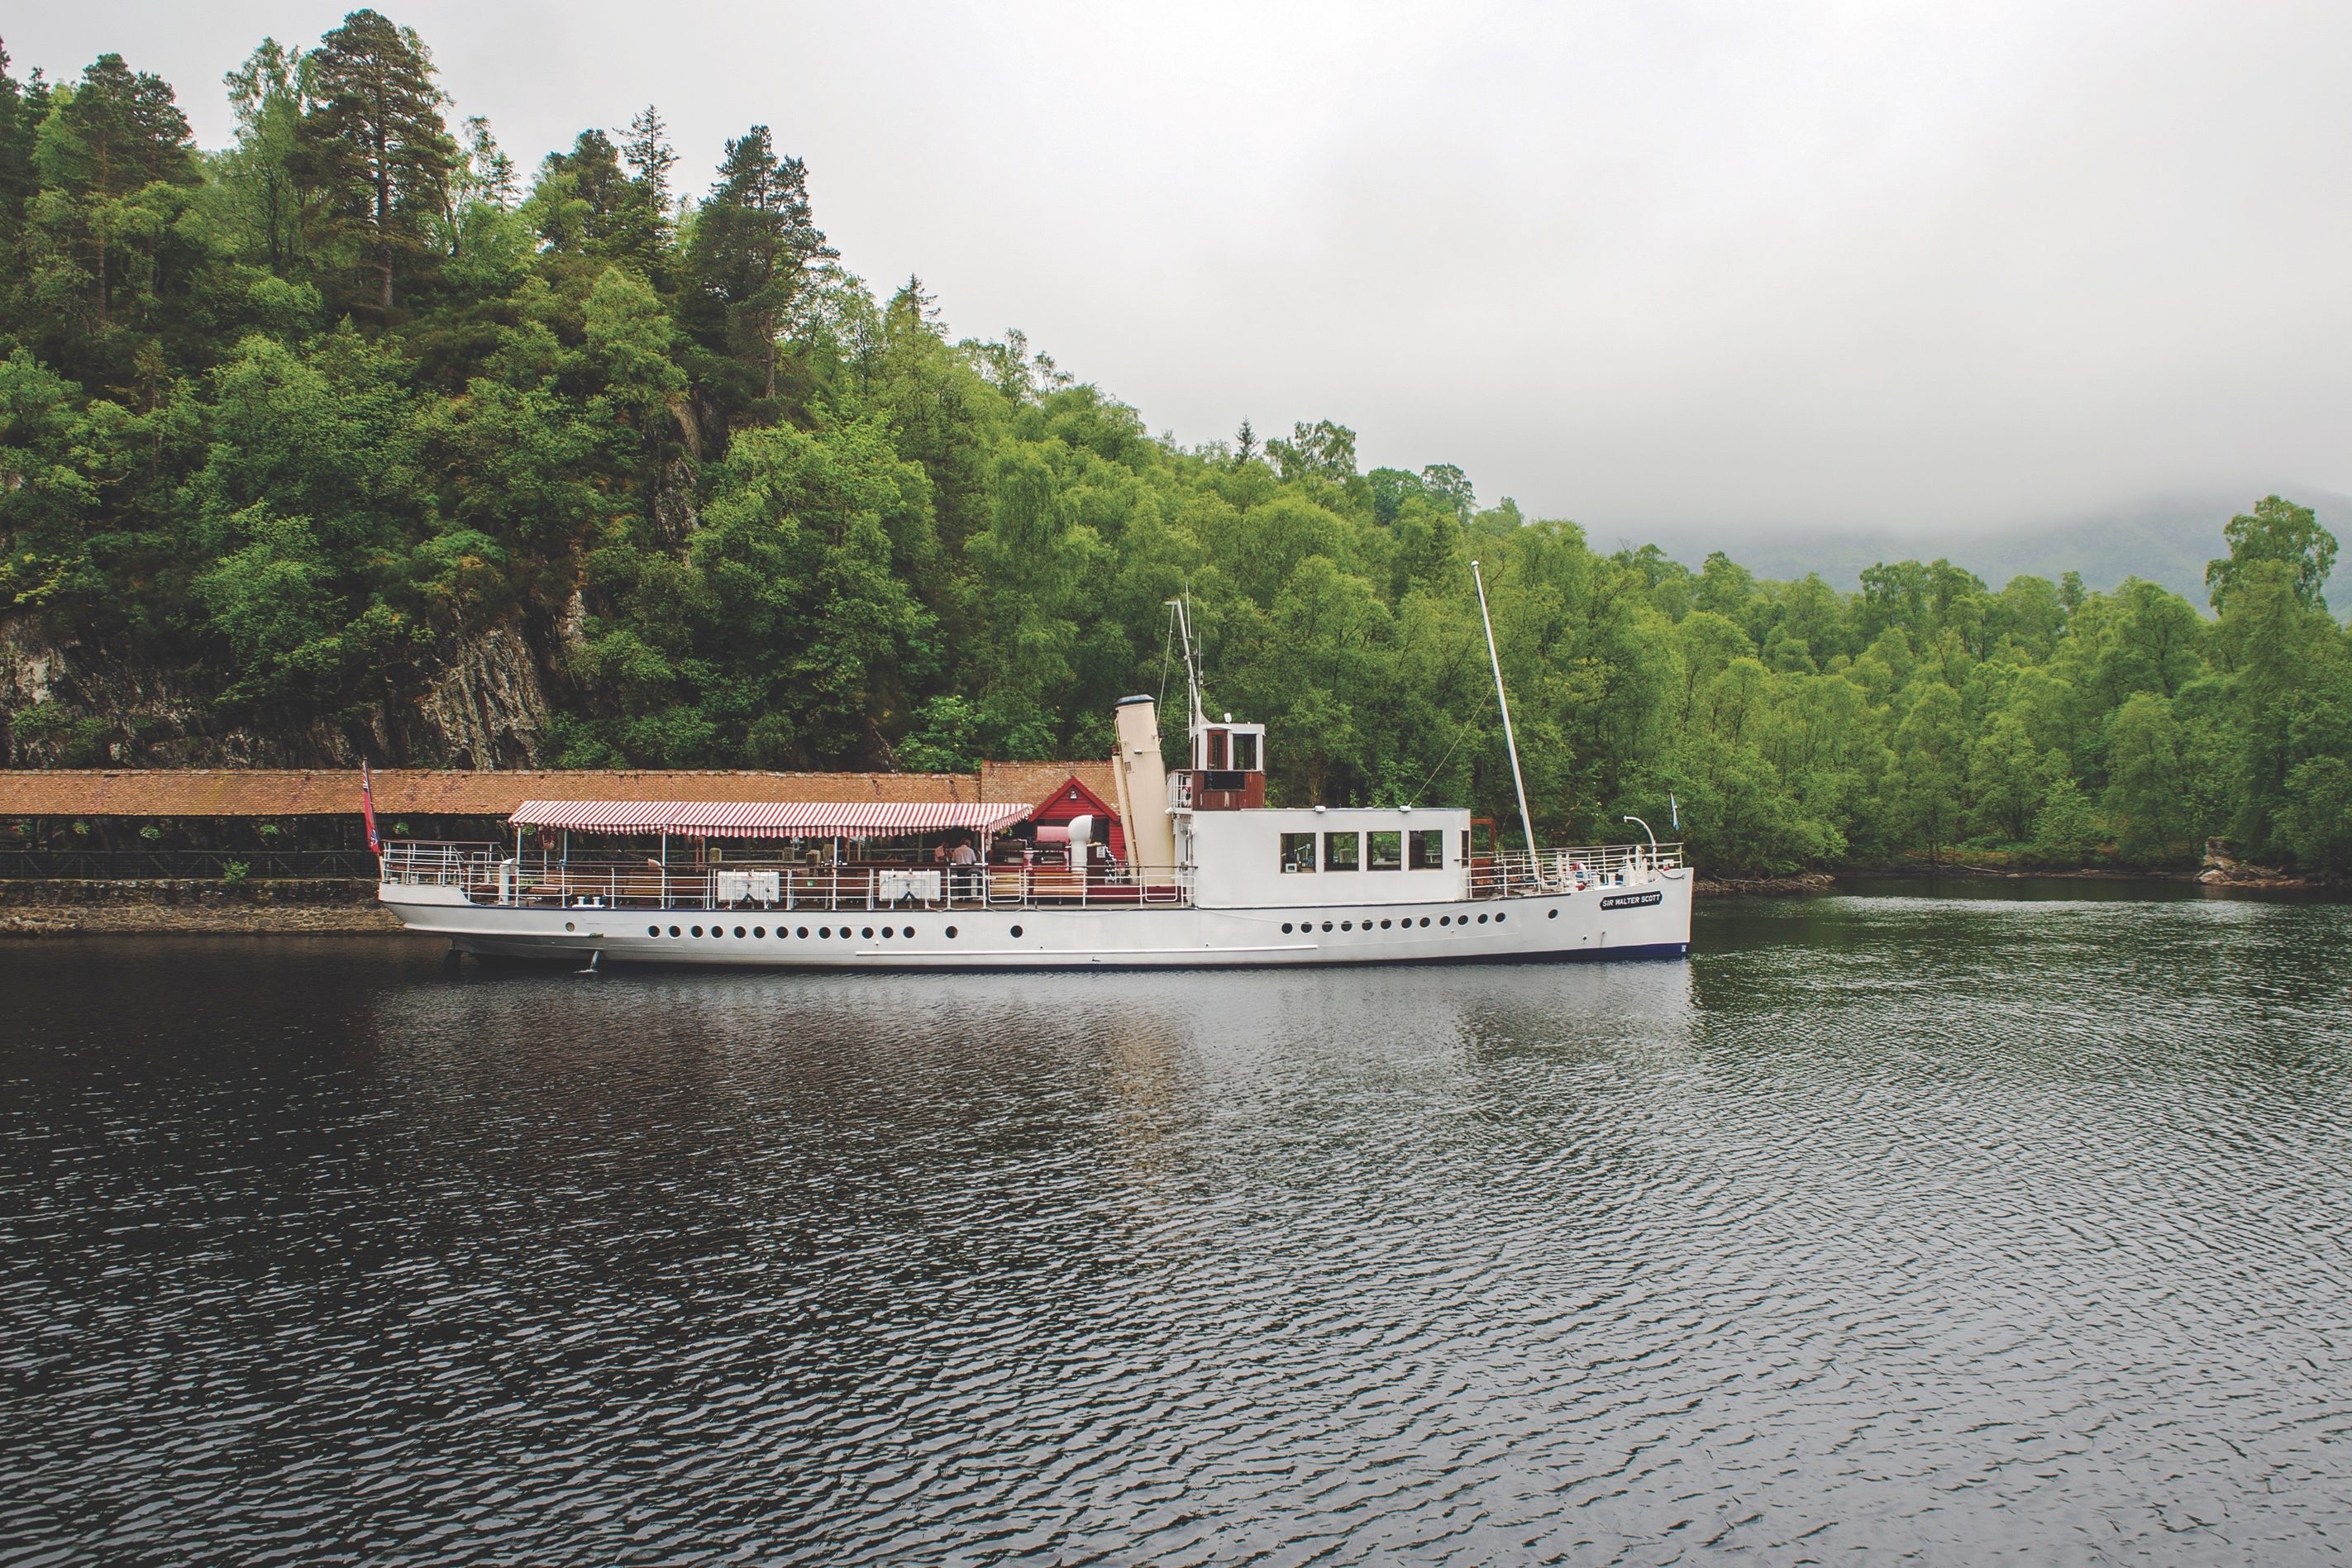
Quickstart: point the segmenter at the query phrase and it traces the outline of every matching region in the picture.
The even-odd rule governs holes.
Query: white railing
[[[1190,869],[1101,867],[1083,872],[1051,863],[981,865],[745,861],[666,868],[651,858],[634,862],[569,860],[529,849],[518,861],[510,847],[494,843],[403,841],[386,843],[381,858],[382,880],[387,884],[456,887],[475,903],[512,906],[677,909],[877,910],[895,908],[1182,907],[1193,901]],[[1555,894],[1599,886],[1642,886],[1685,864],[1681,843],[1548,848],[1534,855],[1509,851],[1474,858],[1465,870],[1465,895],[1478,900]]]
[[[1660,873],[1684,866],[1683,846],[1679,841],[1654,846],[1646,843],[1544,849],[1532,856],[1524,852],[1505,852],[1473,859],[1467,878],[1469,896],[1475,899],[1538,895],[1599,886],[1641,886],[1655,880]]]
[[[405,842],[387,843],[382,858],[382,879],[390,885],[457,886],[475,903],[514,906],[676,909],[879,910],[894,908],[1178,907],[1192,903],[1192,873],[1177,869],[1112,866],[1079,871],[1057,864],[952,865],[949,864],[730,861],[705,865],[666,867],[650,859],[635,862],[570,860],[528,849],[518,861],[503,845]]]
[[[499,846],[484,842],[397,841],[385,842],[380,859],[381,881],[399,884],[471,887],[495,879]]]

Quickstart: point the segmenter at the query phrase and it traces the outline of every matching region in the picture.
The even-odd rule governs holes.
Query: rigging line
[[[1421,795],[1442,771],[1475,724],[1475,719],[1473,724],[1466,724],[1460,728],[1448,750],[1412,794],[1408,804],[1416,807],[1420,804]],[[1482,700],[1482,706],[1475,718],[1482,718],[1491,705]]]

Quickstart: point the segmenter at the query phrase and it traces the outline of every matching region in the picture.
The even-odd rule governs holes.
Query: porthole
[[[658,937],[660,934],[660,928],[656,925],[648,925],[648,936],[651,936]]]
[[[1482,914],[1477,916],[1477,922],[1480,924],[1486,924],[1489,918],[1486,914]]]
[[[692,936],[698,938],[703,936],[703,928],[698,925],[691,927]]]
[[[864,939],[873,939],[876,935],[874,928],[868,927],[862,929],[862,936]]]
[[[911,939],[916,936],[915,928],[908,926],[902,929],[901,933],[902,936]]]
[[[821,939],[829,939],[833,933],[829,926],[819,927],[818,936]]]
[[[1340,924],[1340,929],[1344,932],[1351,931],[1354,924],[1350,921],[1342,921]]]
[[[1283,934],[1289,935],[1293,933],[1294,926],[1292,923],[1285,922],[1282,927]]]
[[[1391,929],[1392,925],[1391,919],[1384,918],[1380,923],[1381,928],[1384,930]]]
[[[881,928],[880,935],[883,939],[892,938],[896,934],[895,929],[887,926]],[[870,936],[872,933],[870,931],[866,934]]]
[[[568,921],[565,924],[564,928],[567,933],[576,932],[576,926],[573,922]]]
[[[845,926],[841,928],[838,934],[841,939],[846,940],[851,938],[853,934],[851,928]],[[872,935],[869,929],[868,936]]]
[[[1332,923],[1327,919],[1321,925],[1321,930],[1326,933],[1331,932],[1333,928]]]
[[[809,928],[803,926],[796,928],[795,936],[801,939],[807,939],[810,934]]]
[[[1558,919],[1559,911],[1556,908],[1548,911],[1548,918],[1554,919]]]
[[[1430,917],[1424,916],[1420,918],[1419,925],[1422,928],[1426,928],[1431,925]]]
[[[738,925],[734,929],[733,935],[739,939],[746,937],[746,928]]]
[[[1024,928],[1017,924],[1010,927],[1010,936],[1016,939],[1022,937]]]
[[[1453,922],[1451,915],[1443,915],[1439,917],[1438,923],[1441,927],[1451,925]]]
[[[751,933],[755,938],[765,938],[767,934],[765,926],[754,926]],[[779,936],[783,935],[780,928]]]
[[[674,938],[681,935],[680,928],[674,925],[668,927],[668,935]]]
[[[1496,924],[1503,923],[1507,917],[1506,913],[1497,913],[1495,917]]]
[[[950,925],[944,929],[944,936],[949,939],[955,939],[958,934],[957,926]]]

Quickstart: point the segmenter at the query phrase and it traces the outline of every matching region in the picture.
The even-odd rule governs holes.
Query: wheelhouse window
[[[1280,865],[1283,873],[1313,873],[1316,870],[1316,835],[1311,832],[1286,833],[1280,835]]]
[[[1250,732],[1238,732],[1232,736],[1232,766],[1234,770],[1248,772],[1259,770],[1260,763],[1258,754],[1259,735]]]
[[[1368,867],[1373,871],[1402,869],[1403,858],[1402,833],[1398,831],[1375,831],[1369,833]]]
[[[1412,830],[1407,835],[1408,868],[1417,870],[1442,870],[1444,866],[1444,830]]]
[[[1353,832],[1326,832],[1324,836],[1324,870],[1352,872],[1361,867],[1361,834]]]
[[[1210,729],[1207,735],[1206,769],[1213,771],[1227,770],[1227,731],[1221,729]]]

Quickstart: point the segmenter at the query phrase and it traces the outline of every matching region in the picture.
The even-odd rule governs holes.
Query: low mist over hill
[[[1592,529],[1596,545],[1654,542],[1695,570],[1716,548],[1724,549],[1762,578],[1793,580],[1813,571],[1842,591],[1856,588],[1863,570],[1882,561],[1946,558],[1998,588],[2020,573],[2058,580],[2067,570],[2080,572],[2087,587],[2106,592],[2133,576],[2162,586],[2207,609],[2207,563],[2228,553],[2222,528],[2229,518],[2279,485],[2257,483],[2229,493],[2216,490],[2122,506],[2098,515],[1994,531],[1763,531],[1727,547],[1719,527],[1652,529],[1654,540],[1622,540],[1604,528]],[[2321,524],[2341,537],[2352,515],[2352,497],[2317,489],[2292,488],[2287,492],[2314,508]],[[2352,607],[2338,586],[2331,576],[2328,601],[2340,615]]]

